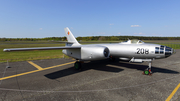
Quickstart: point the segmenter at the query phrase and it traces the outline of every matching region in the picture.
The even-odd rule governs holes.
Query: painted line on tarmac
[[[36,64],[31,61],[26,61],[35,67],[39,70],[43,70],[43,68]]]
[[[47,67],[43,69],[39,70],[40,69],[32,71],[18,74],[14,75],[1,78],[0,79],[1,80],[3,80],[16,77],[29,74],[41,71],[54,68],[64,66],[70,64],[75,63],[75,61],[71,62],[70,62],[62,64],[49,67]]]
[[[177,91],[180,87],[180,82],[177,86],[169,96],[166,100],[166,101],[170,101],[173,96]]]

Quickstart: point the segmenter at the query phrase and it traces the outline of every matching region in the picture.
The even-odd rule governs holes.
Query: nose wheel
[[[152,73],[151,69],[147,69],[145,70],[144,70],[143,74],[146,75],[152,75]]]
[[[143,74],[146,75],[152,75],[151,66],[152,65],[152,61],[149,62],[149,67],[148,68],[144,70]]]

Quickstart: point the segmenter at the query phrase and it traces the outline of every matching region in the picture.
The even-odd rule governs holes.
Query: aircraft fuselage
[[[98,54],[103,54],[103,50],[97,49],[97,47],[107,47],[109,50],[110,56],[117,58],[121,58],[132,59],[132,58],[137,59],[159,59],[168,57],[173,53],[173,49],[169,47],[156,44],[150,44],[146,43],[138,44],[128,44],[119,43],[115,44],[102,44],[80,45],[81,49],[64,49],[63,52],[65,54],[72,57],[77,59],[79,60],[94,60],[99,59],[96,56],[96,52],[98,52]],[[83,59],[83,57],[87,57],[85,58]],[[107,56],[106,58],[108,58]]]

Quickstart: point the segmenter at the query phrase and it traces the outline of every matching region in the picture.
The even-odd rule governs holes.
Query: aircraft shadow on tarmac
[[[110,72],[118,73],[124,70],[124,69],[120,68],[123,67],[131,69],[136,69],[142,71],[144,71],[148,66],[148,62],[147,65],[142,65],[139,63],[135,64],[135,63],[122,62],[117,61],[111,62],[107,60],[100,60],[98,61],[94,61],[82,64],[82,70],[75,70],[74,67],[72,67],[62,70],[48,74],[44,75],[46,77],[50,79],[55,79],[63,77],[74,74],[89,70],[91,69],[103,71]],[[159,72],[160,73],[178,74],[179,74],[179,72],[167,69],[160,68],[158,67],[153,67],[152,65],[152,69],[153,73]],[[106,65],[108,65],[113,65],[118,67],[114,67],[108,66]],[[120,66],[119,69],[118,66]]]

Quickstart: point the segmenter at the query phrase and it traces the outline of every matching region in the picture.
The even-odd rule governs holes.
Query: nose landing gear
[[[143,74],[146,75],[150,75],[151,77],[152,73],[151,69],[152,61],[149,61],[149,67],[148,68],[144,70]]]

